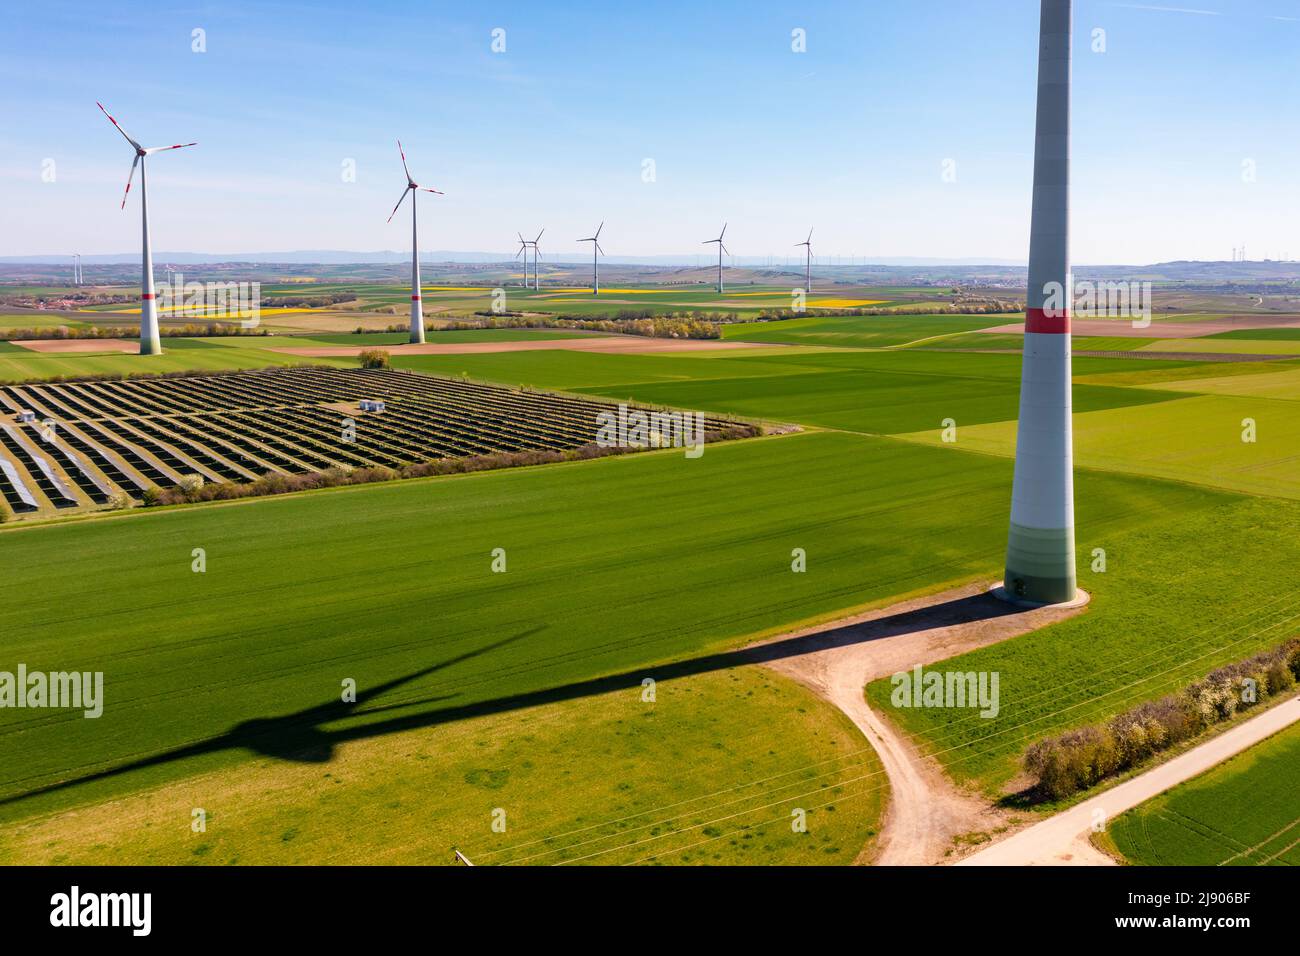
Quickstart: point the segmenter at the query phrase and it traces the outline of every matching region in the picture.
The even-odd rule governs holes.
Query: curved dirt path
[[[960,865],[1113,865],[1115,861],[1092,845],[1088,839],[1095,819],[1108,820],[1171,788],[1196,776],[1300,720],[1300,698],[1293,698],[1220,734],[1173,759],[1017,833],[962,860]]]
[[[906,736],[868,706],[862,689],[870,680],[951,658],[959,654],[1017,636],[1082,612],[1084,608],[1021,610],[1006,604],[988,594],[986,585],[976,584],[905,602],[842,621],[781,636],[769,642],[799,640],[799,651],[764,664],[797,680],[843,711],[863,733],[881,758],[891,790],[875,854],[863,854],[857,861],[885,865],[931,865],[945,862],[956,849],[955,838],[975,832],[988,831],[1004,823],[1006,813],[953,785],[936,760],[923,756]]]

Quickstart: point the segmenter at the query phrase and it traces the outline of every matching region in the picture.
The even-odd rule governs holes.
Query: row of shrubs
[[[442,330],[472,330],[502,328],[537,328],[568,329],[661,338],[717,339],[721,337],[720,323],[739,321],[738,313],[677,313],[656,315],[649,310],[620,310],[614,313],[582,316],[564,313],[552,315],[504,315],[484,312],[474,313],[481,319],[447,322],[441,326]]]
[[[991,300],[986,302],[898,308],[873,307],[827,308],[814,307],[804,311],[798,311],[791,309],[761,310],[754,321],[763,322],[807,318],[814,314],[819,317],[838,316],[890,316],[963,314],[976,315],[1016,314],[1024,311],[1023,303]]]
[[[196,475],[185,476],[179,485],[166,489],[151,487],[143,493],[142,502],[146,507],[219,500],[231,500],[292,493],[316,489],[483,471],[563,462],[587,460],[626,453],[636,449],[587,445],[565,450],[532,450],[493,453],[453,459],[439,459],[392,468],[381,466],[355,468],[338,466],[319,471],[295,475],[267,474],[249,483],[212,482],[206,483]],[[711,435],[715,441],[754,437],[761,434],[761,427],[736,423]]]
[[[1038,792],[1045,798],[1061,799],[1088,788],[1113,775],[1132,769],[1159,753],[1199,735],[1211,727],[1261,703],[1268,698],[1291,691],[1300,679],[1300,639],[1293,639],[1280,647],[1225,667],[1171,695],[1139,705],[1103,723],[1082,727],[1036,743],[1024,755],[1024,768],[1036,778]]]
[[[19,328],[5,331],[4,338],[13,341],[52,339],[81,340],[135,338],[140,335],[138,327],[121,327],[99,326],[79,327],[59,326],[52,328]],[[193,323],[182,326],[171,325],[160,328],[160,336],[164,338],[227,337],[237,336],[256,337],[272,334],[262,327],[249,329],[237,324],[215,322],[211,323]]]

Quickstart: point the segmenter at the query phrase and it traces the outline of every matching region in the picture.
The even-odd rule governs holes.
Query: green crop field
[[[1230,395],[1183,396],[1174,401],[1089,408],[1079,402],[1081,386],[1076,386],[1074,432],[1076,465],[1149,475],[1257,494],[1300,499],[1300,420],[1294,400]],[[966,450],[1013,457],[1017,423],[1013,422],[977,423],[972,417],[970,427],[959,429],[957,445]],[[904,437],[921,442],[936,443],[941,439],[937,429],[918,430]],[[1160,394],[1154,390],[1142,390],[1148,394]]]
[[[63,376],[67,377],[96,375],[244,369],[294,365],[312,362],[319,364],[345,364],[341,359],[308,359],[253,347],[206,348],[210,343],[204,340],[177,340],[165,339],[162,356],[144,356],[113,352],[93,353],[37,353],[24,349],[21,354],[11,349],[0,353],[0,381],[26,381]]]
[[[1250,355],[1300,355],[1300,340],[1284,338],[1272,339],[1228,338],[1215,336],[1207,337],[1172,339],[1160,339],[1141,350],[1148,352],[1196,352]]]
[[[1078,510],[1080,585],[1093,596],[1086,613],[1020,638],[944,661],[945,670],[1000,673],[1001,708],[997,718],[988,720],[949,709],[899,709],[889,702],[893,686],[888,679],[869,684],[868,699],[920,740],[959,780],[967,780],[996,797],[1017,778],[1021,754],[1029,744],[1063,730],[1103,719],[1144,701],[1158,698],[1227,663],[1281,644],[1299,629],[1291,567],[1300,556],[1300,503],[1255,499],[1168,483],[1135,481],[1148,497],[1125,500],[1110,489],[1089,488],[1087,478],[1076,485]],[[1105,551],[1106,571],[1092,572],[1096,547]]]
[[[1131,863],[1143,865],[1244,866],[1300,866],[1300,803],[1300,727],[1292,726],[1206,773],[1163,794],[1116,818],[1108,829],[1109,847]]]
[[[1017,320],[1015,316],[910,315],[889,316],[868,315],[841,317],[813,317],[772,322],[729,326],[724,329],[724,338],[741,341],[802,345],[817,345],[841,348],[877,348],[901,346],[955,333],[971,331]]]
[[[1279,327],[1277,328],[1251,329],[1241,329],[1218,333],[1206,337],[1213,340],[1278,341],[1295,341],[1300,340],[1300,328],[1292,327]]]

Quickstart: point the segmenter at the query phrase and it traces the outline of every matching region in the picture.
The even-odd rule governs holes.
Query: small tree
[[[162,491],[156,486],[150,486],[144,490],[141,497],[142,503],[145,507],[153,507],[162,504],[163,495]]]
[[[390,367],[390,354],[386,350],[378,349],[365,349],[360,352],[359,356],[361,367],[367,369],[386,369]]]
[[[192,502],[197,499],[204,486],[204,480],[202,476],[198,474],[186,474],[181,477],[178,486],[186,499]]]
[[[0,498],[0,524],[6,523],[12,519],[13,513],[6,501]]]

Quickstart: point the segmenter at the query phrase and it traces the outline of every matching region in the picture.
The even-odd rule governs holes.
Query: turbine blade
[[[140,161],[140,155],[137,153],[133,160],[132,165],[121,204],[119,209],[124,209],[125,203],[131,187],[135,170]]]
[[[392,218],[393,218],[404,200],[411,191],[409,185],[403,192],[401,197],[388,218],[387,222],[391,222]]]
[[[597,241],[594,246],[600,255],[605,255],[603,248],[602,248]]]
[[[147,154],[145,155],[150,155],[161,152],[197,145],[196,141],[190,143],[167,146],[148,148],[143,151]]]
[[[115,118],[104,108],[102,104],[96,101],[97,105],[114,126],[135,149],[140,150],[141,148],[138,142],[131,137],[121,126]]]
[[[539,242],[541,237],[546,229],[543,228],[538,234],[533,243]]]
[[[446,195],[441,191],[427,187],[423,187],[417,186],[419,189],[440,195]]]
[[[720,250],[727,255],[731,255],[730,251],[725,247],[725,245],[720,242]]]
[[[596,231],[594,238],[598,238],[600,233],[603,228],[603,220],[600,225]]]
[[[725,233],[728,223],[725,222],[719,237],[719,242],[725,235]]]
[[[403,149],[399,139],[397,142],[399,149],[399,155],[400,155],[405,174],[408,180],[408,184],[413,182],[408,169]]]

